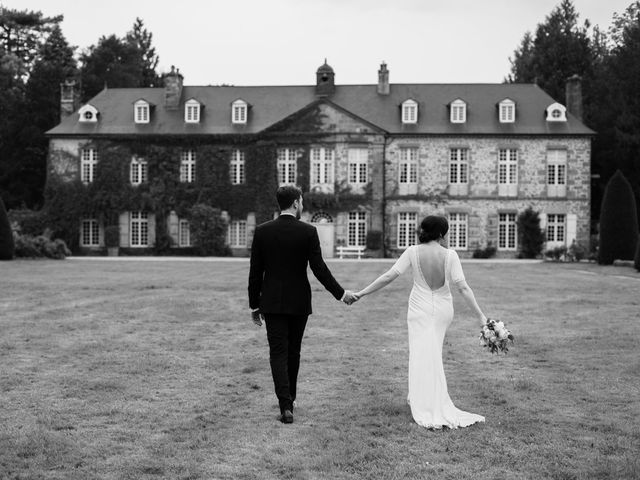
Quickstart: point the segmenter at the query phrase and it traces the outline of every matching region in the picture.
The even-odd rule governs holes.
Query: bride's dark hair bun
[[[448,220],[444,217],[431,215],[426,217],[422,220],[418,234],[419,242],[424,243],[434,240],[438,240],[447,234],[449,227]]]

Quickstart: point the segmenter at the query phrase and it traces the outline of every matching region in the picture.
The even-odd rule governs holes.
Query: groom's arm
[[[253,310],[257,310],[260,305],[260,297],[264,273],[264,260],[261,252],[259,235],[260,229],[256,228],[253,239],[251,248],[250,265],[248,284],[249,307]]]
[[[323,259],[317,230],[313,226],[313,232],[310,239],[309,254],[309,265],[314,275],[327,290],[338,300],[342,300],[344,296],[345,291],[336,280],[331,273]]]

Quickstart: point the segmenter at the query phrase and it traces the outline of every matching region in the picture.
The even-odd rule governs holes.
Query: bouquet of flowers
[[[508,352],[508,343],[513,342],[514,337],[502,321],[497,321],[493,319],[488,319],[485,325],[482,327],[480,335],[480,344],[488,349],[491,353]]]

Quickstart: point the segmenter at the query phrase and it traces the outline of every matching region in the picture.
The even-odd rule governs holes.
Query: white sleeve
[[[410,257],[413,247],[409,247],[402,254],[391,268],[393,270],[400,275],[404,273],[411,265],[411,257]]]
[[[460,260],[458,255],[455,250],[450,250],[449,257],[450,257],[449,262],[449,271],[450,281],[454,283],[458,283],[466,280],[465,279]]]

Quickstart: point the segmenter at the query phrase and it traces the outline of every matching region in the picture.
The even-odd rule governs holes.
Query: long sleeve
[[[321,283],[337,300],[341,299],[344,293],[344,289],[340,285],[335,279],[324,261],[322,256],[319,238],[316,229],[313,227],[313,233],[310,240],[309,257],[309,265],[314,275]]]
[[[260,298],[264,273],[264,260],[262,256],[262,252],[260,246],[259,233],[259,229],[256,229],[253,238],[251,250],[250,265],[248,285],[249,306],[252,310],[260,307]]]
[[[459,257],[455,250],[450,250],[449,257],[450,264],[449,267],[450,282],[456,284],[465,281],[465,277],[464,275]]]
[[[391,268],[393,270],[399,275],[403,274],[411,265],[411,259],[410,255],[414,247],[410,247],[406,249]]]

